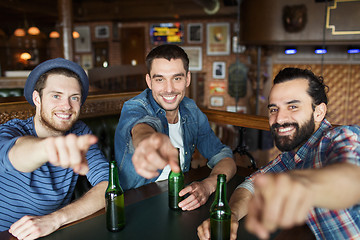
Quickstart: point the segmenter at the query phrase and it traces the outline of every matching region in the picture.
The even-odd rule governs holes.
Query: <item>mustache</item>
[[[283,124],[275,123],[271,125],[271,131],[273,132],[277,129],[281,127],[285,128],[288,127],[293,126],[298,129],[299,129],[299,125],[296,123],[285,123]]]

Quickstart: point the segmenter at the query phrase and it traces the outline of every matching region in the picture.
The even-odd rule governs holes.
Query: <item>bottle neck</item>
[[[109,188],[115,189],[116,187],[121,185],[119,183],[118,174],[117,165],[115,161],[110,161],[109,166]]]
[[[182,173],[181,165],[180,162],[181,162],[180,159],[180,148],[177,148],[178,152],[178,159],[177,163],[180,169],[180,172],[178,173]]]
[[[224,175],[220,175],[218,178],[217,183],[217,187],[215,196],[215,200],[216,202],[225,204],[227,202],[226,195],[226,176]]]

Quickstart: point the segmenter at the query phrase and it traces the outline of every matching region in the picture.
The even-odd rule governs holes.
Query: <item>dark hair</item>
[[[154,59],[159,58],[164,58],[168,60],[169,61],[172,59],[181,59],[183,63],[184,68],[186,72],[187,73],[189,69],[189,59],[185,51],[180,47],[176,45],[172,44],[165,44],[156,47],[149,52],[146,58],[146,63],[148,74],[150,74],[151,66]]]
[[[83,90],[82,83],[79,76],[74,72],[68,69],[64,68],[55,68],[48,71],[41,75],[35,85],[34,90],[38,91],[41,98],[42,96],[42,92],[45,87],[47,78],[51,74],[63,75],[67,77],[71,77],[76,78],[81,88],[81,93],[83,93]]]
[[[301,78],[302,79],[306,79],[308,82],[309,86],[307,92],[312,98],[313,100],[312,106],[314,110],[317,105],[318,105],[322,103],[328,104],[327,91],[328,93],[329,88],[328,86],[324,84],[324,82],[323,77],[319,76],[317,76],[311,71],[306,69],[292,68],[284,68],[277,74],[273,81],[274,85],[277,84]]]

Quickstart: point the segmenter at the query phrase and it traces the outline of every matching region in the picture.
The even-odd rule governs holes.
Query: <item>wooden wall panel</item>
[[[347,124],[355,124],[360,125],[360,65],[350,65],[350,75],[349,94],[348,101],[346,105],[347,107]]]

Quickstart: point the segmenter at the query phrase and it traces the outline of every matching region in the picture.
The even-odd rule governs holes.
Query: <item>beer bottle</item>
[[[226,188],[226,174],[219,174],[217,178],[217,185],[214,202],[212,204],[210,208],[210,215],[211,237],[212,240],[221,240],[230,239],[231,210],[227,201]]]
[[[180,172],[177,173],[170,171],[168,178],[168,188],[169,204],[169,208],[173,209],[174,210],[181,210],[181,208],[177,205],[185,198],[179,196],[179,192],[184,188],[184,175],[181,169],[180,162],[180,149],[178,149],[178,161],[180,169]]]
[[[117,166],[116,162],[112,160],[109,165],[109,183],[107,189],[105,193],[106,209],[106,224],[108,230],[114,232],[119,231],[124,228],[125,224],[125,220],[124,197],[124,193],[120,185],[119,180]]]

